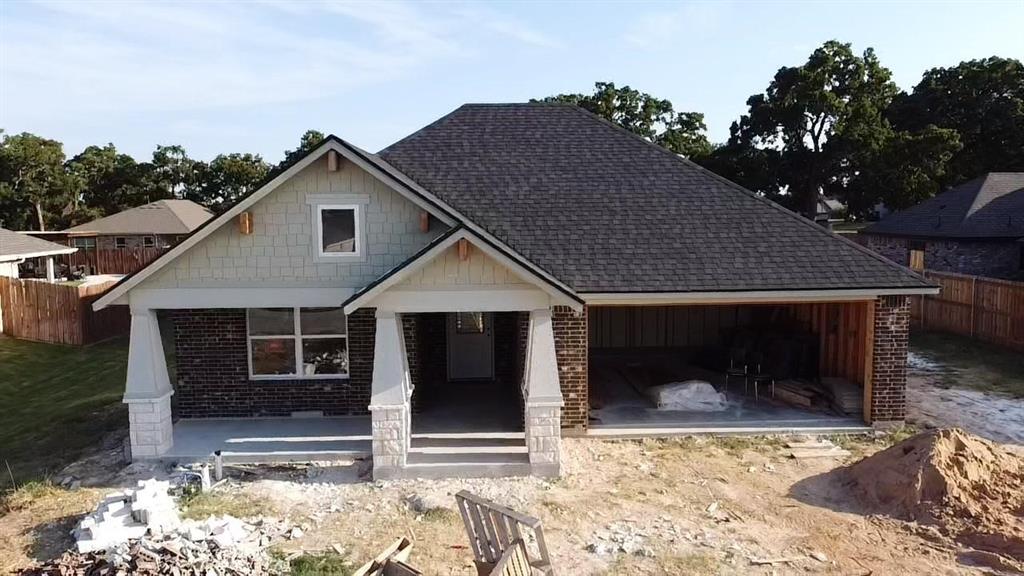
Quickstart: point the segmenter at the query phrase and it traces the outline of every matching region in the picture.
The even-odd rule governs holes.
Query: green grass
[[[940,384],[949,387],[966,387],[988,392],[997,392],[1024,399],[1024,354],[999,347],[995,345],[956,335],[934,332],[918,332],[911,335],[910,346],[911,351],[929,360],[939,363],[952,370],[946,370],[938,374]]]
[[[127,339],[120,339],[85,347],[69,347],[16,340],[0,336],[0,405],[3,409],[0,419],[0,487],[10,486],[12,473],[17,484],[45,478],[98,442],[108,431],[127,426],[126,410],[121,402],[127,361]]]
[[[238,518],[250,518],[262,515],[270,515],[273,511],[269,500],[263,498],[240,493],[231,493],[214,491],[202,493],[197,492],[183,496],[180,502],[182,518],[203,520],[211,516],[229,515]]]
[[[290,560],[290,575],[295,576],[347,576],[353,573],[354,568],[350,563],[347,558],[333,552],[326,552],[322,553],[307,553]]]

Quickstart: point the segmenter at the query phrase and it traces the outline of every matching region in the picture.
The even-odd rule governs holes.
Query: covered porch
[[[552,307],[562,305],[582,310],[582,304],[466,230],[458,230],[345,304],[346,312],[362,308],[375,308],[375,341],[371,398],[371,445],[375,478],[526,475],[557,476],[560,472],[560,421],[562,401],[552,322]]]

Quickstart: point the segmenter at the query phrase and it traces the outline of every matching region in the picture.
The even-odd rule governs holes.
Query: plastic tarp
[[[648,396],[655,404],[659,410],[670,410],[708,412],[714,412],[726,410],[728,406],[725,394],[716,391],[709,382],[701,380],[689,380],[681,382],[674,382],[649,388],[646,392]]]

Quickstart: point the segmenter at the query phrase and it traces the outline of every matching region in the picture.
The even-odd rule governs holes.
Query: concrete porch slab
[[[206,461],[219,449],[225,462],[244,463],[268,463],[325,461],[367,456],[371,455],[371,432],[369,415],[348,417],[301,418],[205,419],[188,419],[175,422],[173,432],[173,447],[160,458],[185,462]]]

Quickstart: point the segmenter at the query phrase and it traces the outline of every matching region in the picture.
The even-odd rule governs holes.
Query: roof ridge
[[[740,185],[712,171],[681,155],[674,153],[666,148],[579,106],[570,106],[587,116],[597,120],[607,126],[624,133],[668,155],[676,160],[696,169],[718,180],[733,189],[750,197],[803,224],[807,225],[828,237],[836,239],[880,262],[901,267],[904,271],[925,282],[930,283],[927,279],[908,268],[900,265],[851,240],[847,239],[768,199],[760,196]]]

